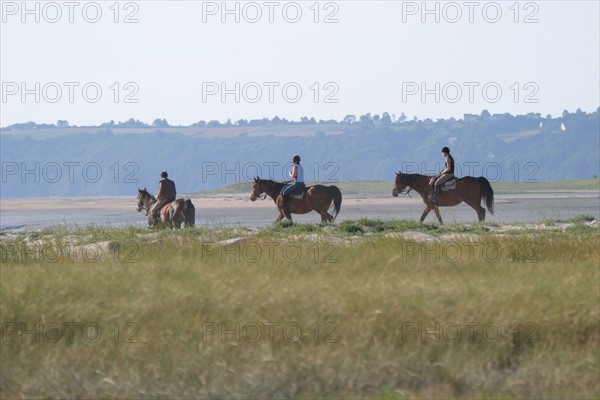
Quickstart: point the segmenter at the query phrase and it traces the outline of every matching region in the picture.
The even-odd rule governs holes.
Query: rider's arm
[[[159,188],[158,192],[156,196],[159,200],[162,195],[163,186],[163,182],[161,182],[163,181],[159,182]]]
[[[446,168],[441,171],[440,170],[440,175],[442,175],[449,172],[450,167],[449,162],[449,160],[446,160]]]
[[[297,174],[298,166],[295,164],[293,167],[292,171],[289,172],[290,176],[292,179],[296,179],[297,178]]]

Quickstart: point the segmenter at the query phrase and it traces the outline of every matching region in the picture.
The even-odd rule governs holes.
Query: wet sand
[[[0,230],[30,230],[59,225],[85,225],[89,224],[119,226],[128,225],[144,226],[146,222],[145,216],[141,213],[136,212],[136,199],[131,197],[81,197],[67,198],[0,199]],[[580,191],[574,190],[549,193],[496,195],[495,200],[496,215],[485,218],[488,222],[509,223],[532,222],[550,219],[565,219],[584,214],[600,219],[600,193],[596,191]],[[246,193],[228,195],[192,197],[196,210],[196,224],[212,226],[216,225],[235,226],[263,226],[271,224],[277,216],[275,205],[270,199],[251,202]],[[364,218],[387,220],[394,219],[419,219],[423,210],[422,200],[417,197],[369,197],[357,195],[343,199],[341,211],[336,221]],[[454,207],[440,209],[445,223],[471,223],[477,220],[475,211],[465,204]],[[320,223],[320,216],[314,212],[304,215],[293,215],[295,221],[303,223]],[[437,222],[434,213],[430,213],[425,222]]]

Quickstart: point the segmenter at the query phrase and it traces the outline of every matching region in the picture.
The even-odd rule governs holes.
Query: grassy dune
[[[154,232],[133,228],[84,227],[77,230],[54,229],[2,238],[0,317],[2,325],[0,392],[3,398],[381,398],[599,398],[600,341],[600,231],[597,224],[583,217],[569,221],[512,227],[473,224],[442,227],[405,221],[348,221],[334,226],[282,224],[267,228],[203,228],[173,232]],[[80,254],[91,247],[102,253],[98,260],[88,261]],[[46,247],[46,258],[34,258]],[[74,326],[72,338],[65,326]],[[71,249],[59,254],[51,250]]]

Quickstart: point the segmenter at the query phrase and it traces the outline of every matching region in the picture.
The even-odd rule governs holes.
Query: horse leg
[[[436,205],[434,208],[434,210],[440,224],[441,225],[443,225],[443,223],[439,209]]]
[[[331,202],[330,200],[327,204],[323,204],[323,202],[314,202],[312,196],[313,192],[306,192],[302,203],[305,210],[309,211],[312,210],[316,211],[321,217],[321,223],[330,222],[334,220],[333,216],[328,213],[330,206]]]
[[[473,201],[465,202],[476,211],[478,218],[479,222],[481,222],[485,221],[486,212],[485,208],[481,207],[480,200],[478,201]]]
[[[333,220],[333,216],[331,215],[325,210],[320,214],[321,216],[321,221],[322,223],[327,222],[332,222]]]
[[[169,228],[177,230],[181,228],[181,219],[182,207],[177,201],[170,203],[168,211],[165,213],[164,220],[165,225]]]
[[[172,228],[168,214],[162,214],[162,211],[161,214],[160,218],[163,225],[165,227],[169,229],[170,228]]]
[[[420,223],[424,223],[423,222],[430,211],[431,210],[429,206],[430,205],[426,205],[422,215],[420,219]]]
[[[182,219],[182,212],[184,212],[180,209],[175,213],[174,213],[171,219],[171,225],[175,230],[181,229]]]
[[[320,214],[322,223],[327,222],[332,222],[333,220],[333,216],[328,213],[328,208],[323,208],[319,214]]]
[[[279,210],[279,213],[275,221],[274,222],[276,223],[280,221],[284,218],[284,215],[282,210]]]
[[[479,209],[475,211],[477,211],[478,218],[480,222],[484,222],[485,220],[486,211],[483,207],[479,207]]]

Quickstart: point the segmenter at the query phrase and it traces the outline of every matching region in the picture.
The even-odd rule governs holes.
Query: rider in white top
[[[286,217],[290,219],[287,203],[290,194],[297,189],[301,189],[303,190],[305,186],[304,181],[304,173],[303,168],[300,164],[300,155],[294,155],[292,160],[294,164],[292,171],[289,173],[292,180],[287,186],[283,188],[282,193],[283,201],[280,207]]]
[[[297,169],[296,174],[295,181],[299,183],[304,183],[304,173],[303,168],[299,163],[294,165]],[[293,176],[294,170],[290,171],[290,175],[293,179]]]

